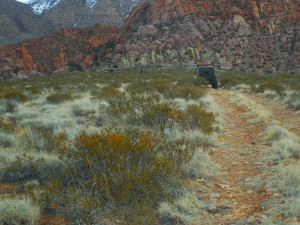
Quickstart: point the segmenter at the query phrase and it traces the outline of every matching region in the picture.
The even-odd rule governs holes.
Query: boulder
[[[249,25],[241,15],[235,15],[233,18],[232,23],[234,31],[235,30],[236,30],[238,35],[247,35],[251,33],[250,29],[249,28],[250,26]]]
[[[232,69],[232,63],[225,61],[221,61],[220,64],[220,69],[227,70],[227,71]]]
[[[18,72],[22,69],[22,66],[18,64],[15,64],[14,61],[9,58],[4,58],[0,59],[0,79],[10,79],[16,77]]]
[[[53,74],[57,74],[62,73],[70,72],[70,68],[68,66],[64,66],[66,67],[63,67],[53,72]]]

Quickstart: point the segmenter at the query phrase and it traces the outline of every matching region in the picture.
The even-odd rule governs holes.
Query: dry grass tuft
[[[254,102],[243,94],[237,93],[239,94],[236,94],[234,99],[232,100],[235,102],[240,105],[245,107],[249,110],[251,114],[252,114],[257,117],[256,118],[252,120],[250,120],[247,122],[254,123],[258,123],[262,121],[266,121],[270,119],[271,113],[266,109],[262,106]]]
[[[265,139],[268,141],[277,141],[284,138],[289,138],[293,140],[298,140],[298,137],[294,134],[281,126],[275,123],[275,124],[269,126],[267,130],[267,135],[266,133]]]
[[[173,203],[163,202],[160,205],[158,210],[160,218],[163,224],[189,224],[194,221],[201,221],[202,219],[201,217],[196,214],[203,208],[203,204],[198,198],[198,194],[195,192],[190,191],[186,191],[180,198],[176,199]]]
[[[36,222],[40,215],[40,211],[39,207],[31,202],[30,200],[26,199],[21,200],[17,199],[2,199],[0,202],[0,224],[3,225],[19,225],[21,224],[32,225],[36,224]]]

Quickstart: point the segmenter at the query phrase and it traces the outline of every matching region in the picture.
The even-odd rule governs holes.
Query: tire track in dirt
[[[230,91],[219,89],[220,90],[211,90],[210,94],[218,105],[222,114],[224,125],[226,131],[219,136],[220,146],[216,148],[211,148],[213,153],[211,157],[212,161],[220,166],[220,172],[211,177],[213,184],[205,184],[212,191],[206,198],[209,200],[213,196],[217,196],[216,203],[216,207],[211,207],[209,213],[201,212],[200,215],[206,218],[206,222],[201,224],[253,224],[251,217],[259,220],[268,217],[264,214],[270,209],[270,206],[264,206],[264,202],[275,199],[282,198],[279,194],[268,191],[265,186],[268,178],[276,176],[276,172],[263,173],[262,167],[272,167],[278,165],[275,163],[262,162],[258,159],[269,156],[274,153],[260,150],[271,146],[264,139],[264,133],[271,120],[277,120],[283,124],[287,124],[291,131],[298,133],[300,125],[300,117],[289,110],[283,109],[283,105],[269,104],[266,99],[260,98],[255,96],[247,95],[253,101],[263,106],[272,113],[269,121],[263,121],[257,124],[249,124],[247,121],[255,117],[247,113],[248,109],[232,102],[231,99],[235,93]],[[285,111],[278,111],[280,109]]]

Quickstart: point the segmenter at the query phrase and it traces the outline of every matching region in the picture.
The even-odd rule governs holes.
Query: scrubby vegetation
[[[119,221],[123,224],[153,224],[157,219],[170,223],[188,223],[201,220],[195,209],[201,206],[199,194],[188,189],[186,181],[209,177],[216,167],[210,162],[206,147],[216,145],[217,132],[222,131],[222,122],[218,117],[218,110],[201,85],[206,85],[203,80],[193,80],[193,74],[188,72],[148,72],[141,74],[128,71],[120,73],[85,73],[63,74],[46,77],[36,77],[29,80],[11,80],[0,83],[0,102],[5,107],[0,107],[0,180],[7,182],[24,182],[24,189],[35,205],[44,213],[50,212],[54,205],[65,208],[64,218],[72,224],[90,224],[96,221],[100,224],[105,221]],[[19,200],[7,198],[7,201],[15,201],[18,205]],[[173,210],[176,214],[168,213],[168,207]],[[8,107],[7,102],[13,103],[13,107]],[[20,93],[10,90],[23,90]],[[39,214],[35,214],[34,221]]]
[[[248,109],[249,113],[255,116],[255,118],[248,121],[250,123],[258,123],[262,121],[266,121],[270,119],[271,113],[266,109],[262,106],[254,102],[250,99],[244,95],[240,93],[239,93],[233,98],[233,102],[234,101],[240,105],[245,107]]]
[[[269,151],[273,151],[275,154],[279,155],[279,159],[281,163],[279,167],[279,177],[276,184],[276,190],[284,195],[289,199],[284,202],[282,207],[276,212],[285,218],[289,218],[293,221],[297,221],[300,216],[299,206],[300,198],[300,175],[299,177],[300,170],[300,166],[299,162],[300,156],[300,140],[298,136],[284,128],[279,123],[275,121],[269,126],[265,137],[267,141],[272,141],[272,145]]]
[[[23,224],[34,225],[39,217],[40,215],[40,210],[38,206],[34,204],[31,200],[25,199],[21,200],[13,199],[6,199],[0,201],[0,224],[6,225],[10,224],[11,225],[18,225]]]
[[[219,76],[219,80],[221,87],[228,88],[226,89],[242,90],[242,91],[255,93],[264,97],[267,97],[273,100],[280,101],[286,104],[290,107],[299,110],[300,108],[300,74],[284,74],[268,75],[258,74],[236,73],[224,73]]]

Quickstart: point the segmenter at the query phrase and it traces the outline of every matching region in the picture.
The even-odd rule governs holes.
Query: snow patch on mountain
[[[120,6],[123,11],[124,11],[125,0],[120,0]]]
[[[129,12],[126,17],[127,18],[132,10],[137,4],[137,0],[131,0],[132,4],[130,8]]]
[[[52,8],[60,2],[60,0],[33,0],[29,2],[29,6],[30,4],[31,6],[36,13],[40,14],[44,11],[47,11]]]
[[[88,8],[89,9],[94,7],[98,2],[98,0],[86,0],[86,8]]]

